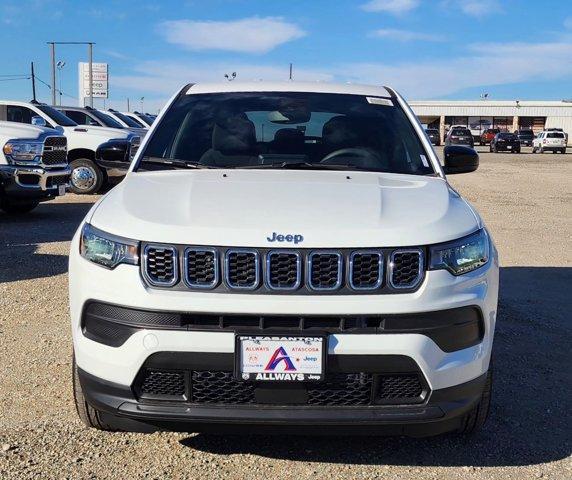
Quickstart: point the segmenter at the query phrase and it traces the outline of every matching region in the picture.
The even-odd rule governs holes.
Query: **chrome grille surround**
[[[301,286],[302,280],[302,257],[299,251],[293,250],[271,250],[266,255],[266,284],[269,289],[274,290],[280,290],[287,291],[296,290]],[[273,283],[273,274],[275,273],[272,268],[272,260],[274,256],[285,255],[295,256],[296,267],[295,278],[295,283],[288,286],[282,286]]]
[[[348,280],[350,287],[354,290],[360,290],[364,291],[377,289],[381,286],[383,282],[384,260],[383,252],[376,250],[365,250],[361,251],[352,251],[349,258],[349,267]],[[377,280],[374,285],[362,286],[355,285],[354,274],[354,270],[356,257],[360,257],[361,256],[377,256],[378,259],[377,264]]]
[[[310,289],[317,291],[331,291],[339,289],[342,284],[342,278],[343,272],[342,268],[343,264],[343,258],[341,253],[337,251],[326,250],[322,251],[311,252],[308,256],[307,267],[307,283]],[[337,260],[337,273],[335,285],[325,287],[316,284],[315,282],[313,269],[315,262],[320,260],[320,257],[327,257],[330,256],[334,256]]]
[[[260,284],[260,256],[257,250],[253,249],[240,248],[238,249],[228,249],[225,254],[224,261],[224,279],[225,283],[230,289],[237,290],[255,290]],[[254,281],[249,285],[241,285],[237,283],[233,283],[231,279],[231,257],[234,255],[253,255],[254,259]]]
[[[220,280],[219,255],[217,249],[206,247],[188,247],[184,250],[183,259],[183,280],[188,287],[192,289],[211,289],[217,286]],[[213,260],[213,280],[210,282],[194,282],[190,280],[189,260],[189,256],[192,252],[197,253],[211,253]]]
[[[422,250],[417,248],[410,248],[406,249],[398,249],[393,251],[390,255],[390,260],[388,268],[388,283],[395,289],[413,289],[417,287],[424,278],[424,255]],[[414,280],[406,283],[396,283],[394,279],[395,267],[395,257],[402,254],[410,254],[418,256],[418,266]]]
[[[145,279],[150,285],[158,287],[170,287],[175,285],[179,280],[179,258],[178,251],[175,247],[162,244],[147,244],[144,249],[143,256],[142,272]],[[154,278],[149,274],[150,262],[151,264],[150,254],[153,250],[158,251],[171,252],[172,258],[172,264],[173,274],[171,280],[162,280]]]

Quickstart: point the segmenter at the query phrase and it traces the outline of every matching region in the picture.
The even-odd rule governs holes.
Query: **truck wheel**
[[[490,407],[492,391],[493,371],[492,359],[491,362],[481,397],[479,402],[471,411],[466,414],[462,424],[457,432],[461,434],[472,434],[478,432],[484,425],[488,417]]]
[[[79,379],[78,371],[74,354],[72,362],[72,379],[74,399],[77,413],[82,422],[88,427],[104,431],[115,431],[101,419],[101,413],[86,402]]]
[[[6,199],[0,201],[0,209],[4,211],[7,215],[17,215],[24,214],[28,213],[38,206],[39,202],[33,202],[35,201],[23,203],[13,203]]]
[[[91,159],[76,159],[69,164],[72,170],[70,178],[70,189],[73,193],[80,194],[92,194],[97,192],[102,186],[104,179],[103,173],[97,165]]]

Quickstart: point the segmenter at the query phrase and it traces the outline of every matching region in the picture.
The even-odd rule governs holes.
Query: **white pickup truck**
[[[9,214],[16,214],[27,213],[33,209],[42,201],[50,200],[60,195],[64,195],[71,171],[67,161],[67,147],[66,137],[56,130],[29,125],[0,121],[0,209]]]
[[[68,150],[68,159],[72,172],[70,179],[70,190],[79,194],[85,194],[96,193],[107,181],[105,172],[98,167],[95,162],[95,153],[99,145],[113,139],[127,139],[139,141],[139,136],[125,130],[95,126],[81,126],[60,112],[50,106],[34,102],[23,102],[7,100],[0,100],[0,121],[9,121],[48,127],[59,130],[67,138]]]
[[[479,155],[470,147],[455,145],[444,147],[444,168],[409,105],[390,87],[310,83],[235,83],[186,85],[171,99],[142,143],[125,179],[90,210],[72,240],[69,265],[69,292],[74,352],[74,393],[79,416],[89,426],[101,429],[161,428],[194,431],[280,431],[298,434],[324,432],[430,435],[451,431],[470,433],[483,426],[489,409],[492,379],[492,355],[499,281],[498,255],[491,237],[476,210],[449,184],[446,175],[475,171]],[[127,152],[114,147],[101,152],[101,161],[127,163]]]

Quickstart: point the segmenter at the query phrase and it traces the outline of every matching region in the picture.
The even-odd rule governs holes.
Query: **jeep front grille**
[[[45,138],[41,162],[42,164],[48,166],[67,165],[67,141],[66,137],[61,136],[53,136]]]
[[[235,248],[153,244],[143,244],[142,276],[151,286],[174,288],[178,290],[206,290],[223,293],[233,292],[272,294],[304,294],[323,295],[408,293],[418,288],[424,277],[425,266],[423,249],[393,249],[389,248],[353,250],[349,249],[329,250]]]
[[[177,250],[173,247],[157,245],[146,245],[144,252],[144,267],[143,272],[145,277],[150,284],[154,286],[172,286],[178,282],[178,257]]]
[[[392,286],[398,289],[415,288],[420,282],[422,278],[423,266],[423,254],[421,250],[415,249],[408,249],[406,250],[397,250],[392,253],[390,259],[390,267],[389,280]]]

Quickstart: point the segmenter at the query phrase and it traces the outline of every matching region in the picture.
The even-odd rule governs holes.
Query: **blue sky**
[[[145,110],[155,110],[181,85],[188,82],[222,80],[224,73],[236,71],[240,80],[287,79],[289,61],[294,63],[294,79],[388,84],[395,87],[409,99],[476,99],[486,91],[492,99],[555,99],[572,98],[572,0],[300,0],[168,0],[162,1],[136,0],[0,0],[0,98],[30,99],[30,80],[5,81],[8,75],[28,73],[30,61],[34,61],[38,77],[48,83],[50,79],[48,41],[95,41],[94,60],[110,63],[110,105],[124,108],[128,96],[137,107],[142,96]],[[86,48],[65,46],[58,49],[56,59],[67,62],[61,74],[64,103],[77,104],[77,62],[86,60]],[[50,90],[40,83],[38,89],[40,99],[49,100]]]

